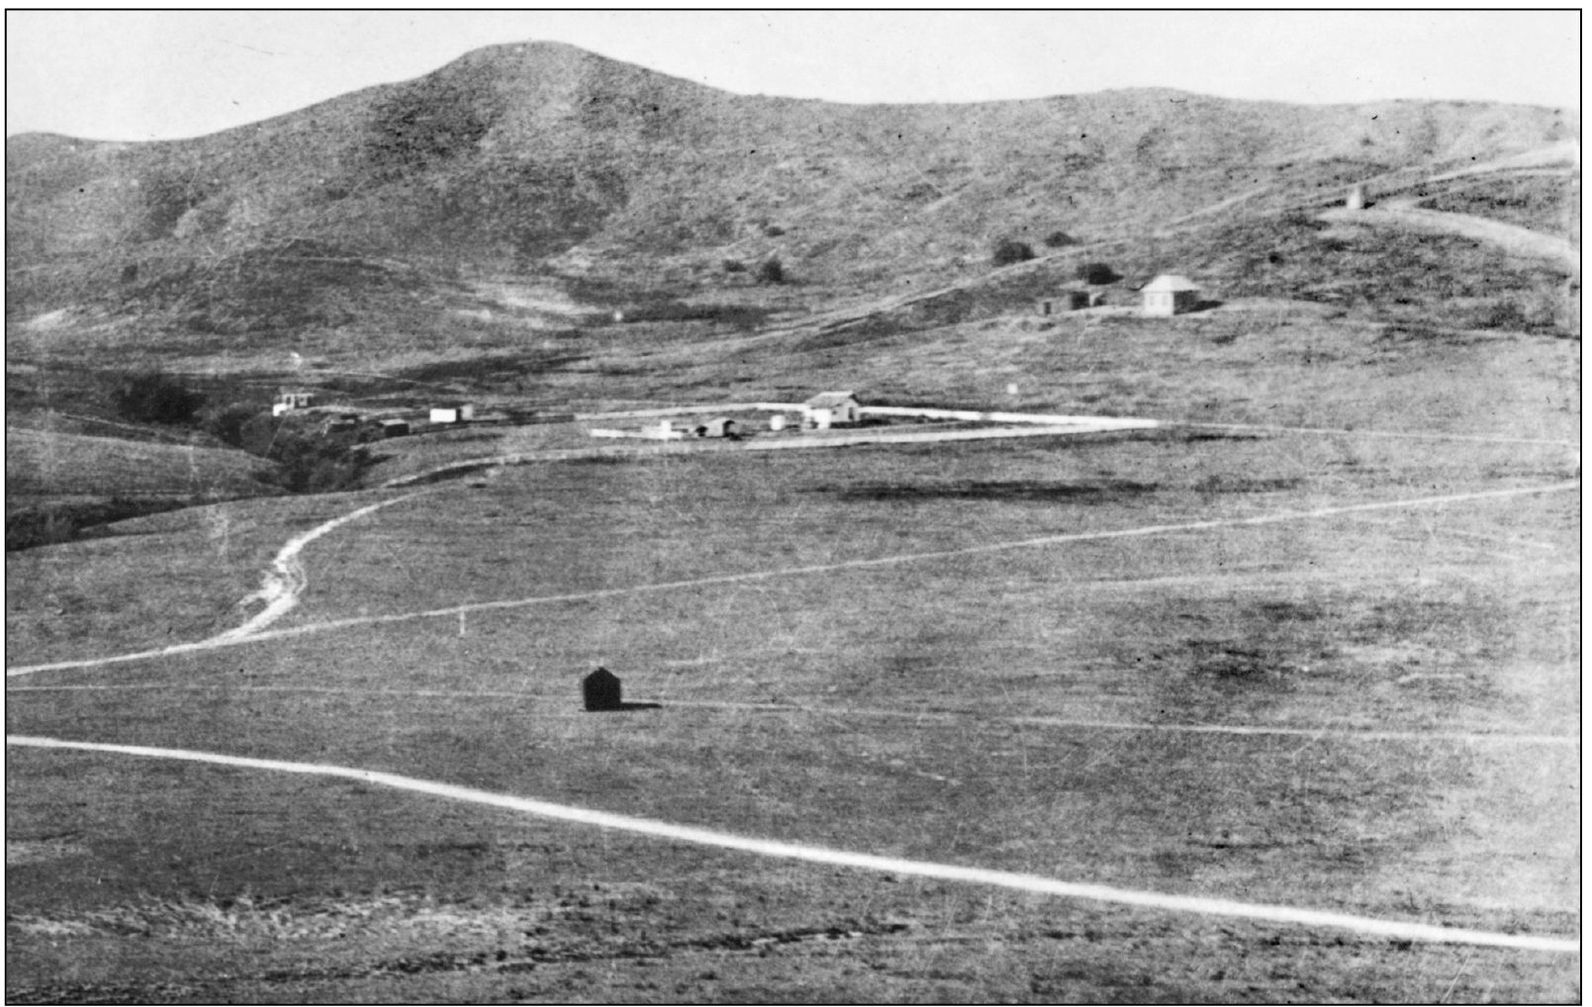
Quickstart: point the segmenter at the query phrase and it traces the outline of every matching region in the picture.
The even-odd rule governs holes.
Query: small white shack
[[[279,416],[288,411],[308,408],[314,405],[315,397],[313,393],[301,390],[281,390],[273,406],[272,411],[273,416]]]
[[[435,424],[449,424],[470,422],[473,418],[473,405],[466,404],[452,406],[440,407],[431,407],[429,411],[429,422]]]
[[[855,425],[860,417],[860,404],[851,391],[833,391],[821,393],[811,398],[803,406],[803,428],[823,430],[835,426]]]
[[[1156,277],[1141,289],[1143,297],[1143,314],[1151,316],[1171,316],[1194,310],[1200,302],[1200,288],[1184,276],[1172,274],[1163,274]]]

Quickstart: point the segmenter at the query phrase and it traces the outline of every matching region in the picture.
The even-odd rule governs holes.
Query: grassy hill
[[[1577,279],[1564,260],[1495,239],[1510,224],[1551,240],[1578,236],[1576,118],[1541,109],[1425,102],[1313,109],[1148,90],[967,106],[866,107],[729,95],[556,45],[484,49],[420,80],[359,92],[265,123],[177,143],[109,144],[35,134],[8,141],[7,542],[7,578],[8,729],[13,737],[164,747],[372,770],[741,835],[1168,894],[1239,900],[1560,941],[1578,931],[1580,395]],[[1087,1002],[1556,1001],[1579,998],[1579,957],[1019,894],[903,874],[765,860],[336,780],[15,745],[8,754],[8,1001],[645,1002]],[[800,399],[840,387],[875,403],[1155,418],[1161,427],[1120,434],[761,451],[757,439],[571,460],[602,410]],[[282,385],[314,390],[318,405],[378,415],[470,401],[478,422],[355,445],[304,414],[274,422],[266,410]],[[1206,303],[1174,319],[1135,311],[1136,284],[1163,270],[1193,276]],[[581,711],[578,679],[599,663],[626,677],[626,697],[661,705],[610,716]],[[1110,271],[1100,308],[1042,316],[1033,309],[1096,262]],[[1035,259],[996,265],[1000,238],[1031,244]],[[1354,181],[1377,206],[1327,212]],[[382,487],[448,465],[463,479]],[[776,255],[785,281],[758,282]]]
[[[689,290],[744,285],[747,277],[724,268],[779,257],[793,280],[844,290],[878,290],[948,279],[985,264],[994,241],[1011,236],[1038,247],[1056,231],[1086,241],[1133,238],[1220,204],[1225,218],[1332,201],[1350,183],[1506,156],[1577,134],[1576,115],[1542,108],[1428,101],[1313,107],[1226,100],[1154,88],[970,105],[862,106],[730,94],[560,45],[535,43],[484,48],[417,80],[358,91],[282,117],[191,140],[135,144],[28,135],[7,140],[7,282],[10,319],[87,302],[115,314],[159,315],[169,326],[232,334],[334,329],[388,305],[393,287],[411,305],[449,297],[459,269]]]
[[[1550,109],[1468,103],[1388,102],[1359,106],[1290,106],[1148,89],[967,105],[860,106],[727,93],[560,45],[535,43],[482,49],[419,79],[359,91],[274,119],[190,140],[119,144],[32,133],[7,140],[7,352],[10,425],[59,429],[60,412],[120,421],[108,399],[81,394],[132,372],[165,369],[204,394],[212,410],[261,409],[278,383],[311,384],[335,398],[362,395],[501,397],[500,407],[558,412],[626,401],[790,399],[821,383],[869,388],[906,400],[989,405],[979,382],[1003,337],[1028,323],[1033,299],[1074,283],[1080,266],[1103,262],[1119,280],[1100,288],[1117,307],[1134,302],[1133,286],[1160,271],[1185,271],[1240,314],[1211,323],[1233,340],[1265,327],[1243,302],[1274,302],[1316,324],[1327,314],[1360,335],[1442,351],[1498,334],[1563,335],[1577,330],[1562,268],[1459,237],[1328,223],[1318,216],[1356,182],[1372,196],[1579,235],[1575,170],[1531,158],[1573,145],[1579,117]],[[1046,407],[1124,414],[1155,405],[1137,396],[1060,383]],[[991,253],[1002,239],[1024,242],[1038,257],[1001,267]],[[782,283],[759,275],[770,260],[783,264]]]

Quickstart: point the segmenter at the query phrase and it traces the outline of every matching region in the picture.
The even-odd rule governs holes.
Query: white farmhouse
[[[1199,304],[1200,288],[1184,276],[1172,274],[1163,274],[1156,277],[1142,288],[1144,314],[1152,316],[1171,316],[1194,310]]]
[[[808,429],[828,429],[832,426],[855,425],[860,417],[860,405],[851,391],[832,391],[821,393],[811,398],[803,405],[803,426]]]

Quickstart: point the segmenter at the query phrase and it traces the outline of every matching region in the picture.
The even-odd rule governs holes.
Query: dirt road
[[[1039,895],[1088,900],[1199,915],[1251,919],[1287,925],[1340,929],[1388,939],[1509,948],[1571,954],[1580,953],[1579,938],[1546,935],[1501,933],[1407,921],[1384,920],[1330,911],[1124,889],[1092,883],[1069,882],[1035,875],[950,864],[933,863],[770,840],[586,808],[564,805],[353,767],[241,757],[221,753],[7,735],[7,746],[81,751],[212,764],[236,768],[336,778],[503,809],[564,822],[638,834],[679,843],[723,849],[760,856],[1004,888]]]
[[[1566,239],[1498,221],[1471,215],[1421,209],[1415,206],[1413,199],[1399,199],[1368,209],[1337,208],[1321,214],[1322,219],[1337,223],[1393,228],[1424,233],[1455,234],[1501,247],[1512,254],[1552,261],[1572,275],[1580,275],[1580,249]]]

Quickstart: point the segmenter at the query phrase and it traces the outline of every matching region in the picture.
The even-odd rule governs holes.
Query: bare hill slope
[[[258,275],[262,261],[301,271],[306,246],[321,260],[359,257],[365,281],[390,258],[546,274],[633,277],[639,265],[675,280],[709,277],[728,257],[752,262],[776,254],[808,281],[857,283],[915,272],[949,274],[1006,235],[1037,243],[1055,230],[1090,239],[1136,233],[1244,194],[1245,212],[1337,196],[1344,184],[1413,167],[1456,166],[1503,157],[1576,134],[1574,115],[1542,108],[1427,102],[1321,107],[1233,101],[1153,89],[969,105],[863,106],[730,94],[556,44],[535,43],[482,49],[417,80],[359,91],[268,121],[189,140],[129,145],[29,134],[7,140],[8,304],[14,317],[93,298],[149,306],[163,280]]]

